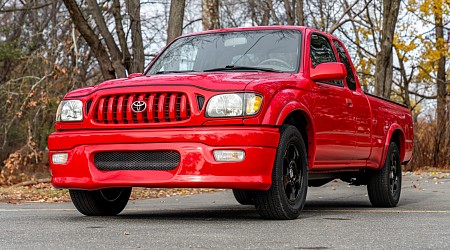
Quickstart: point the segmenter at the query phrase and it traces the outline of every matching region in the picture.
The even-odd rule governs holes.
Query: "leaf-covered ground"
[[[17,204],[25,202],[66,202],[71,200],[68,192],[66,189],[62,190],[53,188],[50,183],[42,183],[33,185],[14,187],[0,187],[0,202],[6,203]],[[220,191],[220,189],[184,189],[180,188],[176,189],[148,188],[133,188],[131,199],[144,199],[166,197],[184,195],[191,195],[209,192]]]
[[[53,188],[50,183],[41,183],[39,184],[22,186],[0,187],[0,202],[6,203],[19,204],[25,202],[65,202],[70,201],[70,197],[68,191]],[[185,189],[181,188],[175,189],[151,188],[133,188],[131,199],[145,199],[166,197],[184,195],[191,195],[209,192],[222,191],[224,189]],[[404,175],[415,176],[419,179],[425,179],[424,181],[428,182],[430,181],[439,184],[439,179],[450,178],[450,170],[445,170],[428,169],[416,172],[405,172]],[[420,188],[420,185],[414,188]]]

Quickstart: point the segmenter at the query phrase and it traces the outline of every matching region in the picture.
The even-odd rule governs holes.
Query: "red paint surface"
[[[302,56],[299,73],[243,72],[222,72],[175,74],[144,76],[135,74],[127,78],[107,81],[96,86],[72,91],[64,99],[79,99],[85,104],[92,101],[89,113],[85,112],[83,122],[58,122],[55,127],[58,131],[49,136],[50,160],[53,153],[62,152],[70,153],[67,165],[55,165],[50,161],[54,186],[63,188],[93,189],[122,186],[167,187],[197,187],[267,189],[271,186],[271,173],[279,138],[278,128],[293,111],[301,114],[307,122],[309,168],[315,172],[351,170],[367,168],[378,169],[383,165],[389,143],[394,132],[400,135],[400,148],[402,161],[408,161],[412,158],[413,130],[411,115],[407,108],[367,95],[362,91],[358,81],[356,90],[350,90],[344,79],[344,87],[335,86],[311,79],[311,73],[317,75],[317,69],[312,69],[309,58],[309,40],[312,33],[321,33],[331,40],[336,38],[312,29],[301,27],[283,27],[275,26],[229,29],[207,32],[223,32],[241,30],[280,29],[297,29],[303,32]],[[177,168],[171,171],[100,171],[93,165],[93,157],[97,151],[157,150],[164,149],[176,150],[181,154],[181,161]],[[216,94],[246,91],[263,95],[263,103],[260,111],[255,116],[226,118],[207,118],[204,113],[209,99]],[[215,161],[211,152],[215,149],[240,149],[246,151],[245,161],[234,163],[223,163]],[[132,114],[130,100],[144,100],[148,107],[145,114]],[[331,69],[321,75],[342,76],[342,64],[334,64]],[[197,96],[203,96],[205,100],[202,110],[198,109]],[[137,123],[127,123],[135,117]],[[135,95],[136,99],[128,98],[129,94]],[[180,93],[178,98],[172,93]],[[176,108],[180,109],[178,118]]]

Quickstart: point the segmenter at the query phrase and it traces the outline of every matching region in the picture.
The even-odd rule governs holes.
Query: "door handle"
[[[353,106],[353,104],[352,99],[346,98],[347,107],[352,108]]]

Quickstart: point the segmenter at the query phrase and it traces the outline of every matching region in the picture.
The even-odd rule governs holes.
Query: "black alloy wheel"
[[[280,139],[272,172],[272,184],[269,190],[265,191],[254,191],[254,198],[255,206],[261,217],[268,219],[273,219],[284,220],[297,218],[300,214],[304,206],[306,198],[308,185],[308,177],[307,150],[302,136],[295,126],[289,125],[283,125],[280,129]]]
[[[302,185],[302,181],[301,176],[303,175],[302,170],[300,166],[298,166],[299,158],[300,157],[297,146],[293,143],[290,143],[287,148],[283,161],[283,184],[286,196],[291,204],[294,204],[297,198],[300,193],[300,190]]]
[[[402,174],[400,154],[398,147],[394,142],[391,142],[388,149],[388,154],[387,152],[385,163],[382,169],[378,171],[372,173],[369,179],[367,187],[369,198],[372,205],[376,207],[396,207],[400,199],[401,190]]]

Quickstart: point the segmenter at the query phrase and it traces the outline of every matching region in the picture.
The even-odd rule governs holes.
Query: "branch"
[[[359,48],[372,57],[376,57],[375,54],[374,54],[370,52],[359,44],[355,42],[352,38],[349,37],[347,33],[342,31],[341,33],[350,41]]]
[[[356,1],[345,9],[344,13],[339,17],[338,21],[333,24],[328,33],[332,34],[336,29],[352,19],[354,18],[352,17],[350,17],[350,18],[343,21],[341,20],[343,19],[345,15],[347,15],[350,11],[359,1],[360,0],[356,0]]]
[[[42,8],[49,6],[53,4],[53,1],[51,1],[45,4],[30,7],[22,8],[11,8],[0,10],[0,13],[5,13],[21,11],[27,11],[34,10]]]
[[[450,85],[450,82],[444,82],[440,79],[431,75],[428,71],[421,66],[419,64],[418,68],[425,72],[431,79],[436,80],[440,83],[447,84],[445,85]]]
[[[184,30],[186,28],[196,22],[201,21],[202,21],[202,18],[198,18],[198,19],[193,20],[189,22],[185,25],[184,25],[182,29]]]
[[[32,185],[44,183],[49,183],[51,182],[51,178],[42,178],[44,179],[39,179],[35,180],[22,182],[14,185],[11,187],[15,188],[13,187],[19,187]]]
[[[410,93],[411,94],[412,94],[419,97],[427,99],[436,99],[437,97],[437,95],[429,96],[428,96],[421,94],[418,93],[413,91],[409,91]]]
[[[24,110],[28,101],[29,100],[31,96],[30,93],[46,79],[46,78],[51,75],[45,75],[45,76],[41,78],[33,77],[39,79],[31,88],[24,101],[23,101],[18,113],[19,114],[21,114]],[[4,140],[1,149],[3,150],[6,145],[7,141],[7,138],[9,130],[13,124],[17,119],[19,115],[15,115],[8,124],[9,125],[5,126],[4,136]]]

